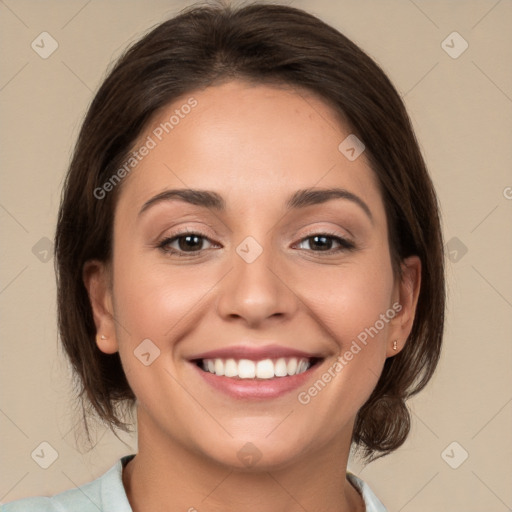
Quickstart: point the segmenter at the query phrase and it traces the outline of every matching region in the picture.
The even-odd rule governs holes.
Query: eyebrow
[[[225,210],[225,203],[222,197],[217,192],[195,189],[174,189],[163,191],[145,202],[138,214],[140,216],[151,207],[161,202],[174,200],[176,199],[195,205],[213,209],[220,211]]]
[[[286,202],[286,207],[288,210],[301,208],[324,203],[333,199],[343,199],[351,201],[360,207],[373,223],[373,216],[369,207],[360,197],[342,188],[308,188],[296,191]],[[140,216],[151,207],[164,201],[179,200],[195,205],[220,211],[225,210],[226,206],[225,202],[221,195],[213,191],[194,189],[172,189],[161,192],[144,203],[138,215]]]
[[[358,205],[366,214],[373,223],[373,216],[369,207],[360,197],[345,189],[339,188],[326,188],[322,189],[314,188],[309,188],[296,191],[287,202],[286,205],[288,209],[295,208],[301,208],[317,204],[321,204],[333,199],[346,199]]]

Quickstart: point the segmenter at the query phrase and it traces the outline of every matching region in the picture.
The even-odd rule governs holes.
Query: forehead
[[[225,197],[228,204],[247,207],[282,201],[297,189],[315,187],[343,187],[357,194],[377,208],[377,216],[384,211],[374,174],[368,164],[364,152],[353,162],[339,149],[340,143],[351,135],[349,127],[343,124],[339,115],[323,101],[310,92],[290,88],[233,81],[184,95],[156,114],[133,147],[139,154],[137,164],[124,180],[118,208],[125,210],[140,206],[152,196],[168,188],[189,188],[215,190]]]

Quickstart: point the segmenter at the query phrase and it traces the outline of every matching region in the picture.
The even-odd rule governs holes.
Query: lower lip
[[[315,364],[313,367],[302,373],[297,375],[285,377],[275,377],[271,379],[239,379],[222,376],[218,376],[212,373],[201,370],[195,363],[192,363],[196,370],[207,383],[216,389],[236,399],[270,399],[279,397],[288,393],[302,386],[309,379],[320,363]]]

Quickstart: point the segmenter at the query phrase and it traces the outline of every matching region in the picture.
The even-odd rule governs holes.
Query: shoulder
[[[129,455],[118,460],[108,471],[98,478],[79,487],[65,491],[50,497],[35,497],[25,498],[1,505],[1,512],[98,512],[114,510],[121,512],[132,512],[122,482],[122,469],[124,464],[135,455]]]
[[[54,507],[51,502],[51,498],[45,497],[32,497],[14,501],[1,506],[1,512],[26,512],[30,511],[37,512],[63,512],[59,509]]]
[[[356,488],[361,495],[363,499],[366,508],[366,512],[387,512],[387,510],[371,489],[368,484],[358,477],[349,471],[347,471],[347,478],[352,485]]]
[[[104,511],[101,507],[96,505],[97,501],[97,493],[94,487],[89,487],[89,491],[88,495],[82,494],[79,489],[72,489],[51,497],[46,497],[40,496],[21,499],[2,505],[1,512],[90,512]],[[81,489],[86,487],[82,485]]]

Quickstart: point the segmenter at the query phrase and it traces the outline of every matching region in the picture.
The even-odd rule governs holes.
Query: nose
[[[297,310],[299,300],[293,291],[292,286],[282,268],[279,272],[271,252],[268,248],[254,261],[250,263],[246,262],[237,254],[233,254],[233,268],[220,284],[221,288],[217,304],[217,312],[224,320],[242,322],[252,328],[260,326],[267,322],[279,319],[283,320],[291,318]]]

